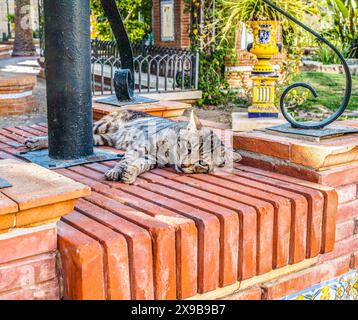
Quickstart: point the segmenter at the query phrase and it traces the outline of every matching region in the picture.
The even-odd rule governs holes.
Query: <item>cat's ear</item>
[[[238,153],[234,151],[233,154],[233,162],[236,163],[241,161],[242,160],[242,156]]]
[[[188,129],[191,130],[199,130],[203,127],[201,122],[200,121],[200,120],[195,113],[194,110],[192,110],[189,123],[188,125]]]
[[[232,148],[228,148],[223,145],[223,148],[225,148],[225,151],[228,156],[229,154],[230,159],[235,163],[237,163],[241,161],[242,160],[242,156],[237,152],[235,152]]]

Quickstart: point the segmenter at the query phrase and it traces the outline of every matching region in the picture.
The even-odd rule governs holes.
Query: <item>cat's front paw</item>
[[[138,170],[134,167],[122,167],[118,168],[114,168],[110,170],[105,173],[105,178],[110,181],[119,181],[128,184],[132,184],[134,183],[136,179],[138,174]]]
[[[106,180],[111,181],[119,181],[121,177],[121,170],[120,170],[116,168],[109,170],[105,173],[105,176]]]
[[[44,149],[48,147],[47,138],[48,137],[31,137],[27,139],[26,138],[24,145],[25,143],[26,148],[27,148],[32,151]]]

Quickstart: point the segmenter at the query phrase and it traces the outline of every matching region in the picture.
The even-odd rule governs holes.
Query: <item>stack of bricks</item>
[[[316,265],[321,254],[330,254],[333,249],[336,228],[337,194],[334,189],[298,179],[285,182],[286,175],[279,175],[270,179],[266,177],[266,172],[251,174],[245,166],[241,166],[228,176],[200,175],[185,176],[169,170],[157,169],[141,176],[133,186],[105,180],[104,173],[115,165],[112,161],[62,169],[56,172],[92,188],[92,194],[77,203],[73,212],[59,223],[58,238],[65,299],[189,299],[202,298],[215,299],[223,297],[238,298],[259,292],[259,296],[276,298],[282,294],[263,295],[264,289],[274,279],[305,271]],[[24,138],[34,135],[47,135],[47,127],[40,125],[30,127],[7,128],[0,140],[3,145],[1,157],[10,158],[21,149]]]
[[[332,246],[333,252],[320,255],[316,265],[301,272],[282,279],[277,279],[271,284],[264,286],[264,297],[271,298],[287,295],[342,275],[353,269],[357,269],[358,243],[358,197],[357,193],[358,177],[358,134],[351,134],[319,141],[308,139],[278,135],[268,131],[263,132],[257,131],[256,132],[240,133],[234,134],[234,147],[243,155],[244,159],[239,169],[252,174],[260,174],[270,179],[274,179],[278,177],[284,177],[283,182],[293,182],[303,178],[307,186],[317,182],[322,188],[327,187],[334,188],[338,196],[338,207],[335,225],[336,231],[335,237],[329,240]],[[358,127],[358,121],[346,121],[339,125]]]
[[[56,223],[62,216],[72,212],[76,199],[89,194],[89,188],[35,165],[12,160],[0,160],[0,177],[7,180],[12,186],[0,190],[0,300],[12,300],[59,299],[61,295],[60,285],[57,268],[57,228]]]
[[[205,175],[185,176],[166,170],[156,170],[145,174],[132,186],[105,181],[103,174],[113,163],[105,163],[73,168],[59,171],[63,175],[92,187],[93,194],[77,204],[74,213],[64,218],[59,229],[60,250],[62,254],[66,297],[73,299],[124,299],[157,299],[216,298],[255,281],[294,270],[299,270],[315,262],[320,252],[329,252],[331,248],[327,240],[334,237],[334,224],[326,225],[323,221],[323,215],[330,217],[327,221],[332,222],[331,215],[335,215],[335,193],[328,187],[327,200],[334,206],[332,211],[323,199],[324,192],[291,184],[280,188],[257,182],[239,175],[226,178]],[[319,204],[308,212],[307,203],[311,196]],[[291,225],[296,237],[290,236]]]
[[[29,75],[18,75],[14,76],[6,75],[0,75],[0,116],[6,116],[19,115],[23,114],[30,113],[36,110],[37,104],[36,100],[33,94],[33,90],[36,84],[36,77]]]
[[[4,44],[0,44],[0,59],[2,59],[10,57],[10,54],[12,49],[12,45]]]

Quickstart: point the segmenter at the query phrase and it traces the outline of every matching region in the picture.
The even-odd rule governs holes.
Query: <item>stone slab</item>
[[[140,105],[153,103],[157,103],[159,101],[158,100],[146,97],[139,95],[134,95],[133,99],[129,101],[119,101],[116,95],[112,95],[108,96],[104,96],[103,98],[96,99],[96,102],[100,104],[105,104],[117,107],[127,107],[131,105]]]
[[[181,102],[188,103],[194,103],[200,99],[202,98],[202,91],[198,90],[188,90],[186,91],[181,91],[163,92],[157,93],[153,92],[149,93],[142,92],[141,94],[142,96],[154,99],[161,100],[165,100]]]
[[[321,141],[325,139],[334,138],[350,134],[358,133],[358,129],[351,126],[346,126],[332,125],[325,127],[321,129],[299,129],[292,127],[290,123],[285,123],[285,124],[277,126],[267,128],[267,131],[271,134],[280,134],[284,136],[286,135],[290,137],[295,138],[302,139],[302,138],[306,139],[310,141]]]
[[[18,212],[18,207],[17,203],[12,200],[8,197],[0,192],[0,216]]]
[[[79,198],[90,194],[90,189],[84,185],[62,176],[55,172],[50,171],[36,165],[12,160],[0,160],[0,176],[8,180],[14,186],[4,190],[3,188],[2,193],[17,203],[20,211],[65,201]]]
[[[246,113],[239,112],[236,112],[232,113],[232,130],[235,132],[246,132],[259,129],[263,129],[274,126],[280,125],[286,123],[286,120],[282,118],[277,119],[271,118],[248,118],[248,114]]]
[[[255,153],[259,155],[264,155],[279,159],[283,159],[289,164],[300,166],[316,171],[320,171],[329,169],[358,163],[358,134],[348,134],[344,136],[332,138],[321,141],[307,141],[298,137],[295,138],[273,134],[269,131],[261,132],[254,131],[245,133],[235,133],[233,138],[234,148],[241,150]],[[282,150],[286,150],[285,154]]]
[[[48,150],[40,150],[29,152],[23,151],[16,155],[33,163],[43,167],[51,170],[76,166],[83,164],[113,160],[117,160],[123,156],[123,155],[114,152],[110,152],[105,150],[101,150],[97,148],[94,148],[93,153],[89,156],[85,157],[81,157],[77,159],[65,160],[56,160],[50,157]]]
[[[142,105],[132,105],[123,107],[119,107],[98,103],[94,98],[93,105],[93,109],[94,119],[97,120],[108,114],[121,110],[134,110],[148,113],[152,115],[170,118],[182,116],[185,110],[190,109],[192,106],[186,103],[173,101],[163,100],[153,103]]]

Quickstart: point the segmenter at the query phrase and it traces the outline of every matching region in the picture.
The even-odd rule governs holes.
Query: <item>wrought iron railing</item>
[[[346,80],[346,86],[344,98],[340,106],[337,111],[333,113],[330,117],[320,122],[310,122],[312,123],[299,122],[294,119],[285,108],[285,99],[288,94],[295,88],[302,87],[308,89],[316,98],[318,95],[317,91],[309,84],[300,82],[292,84],[286,88],[281,97],[280,106],[282,112],[287,121],[291,124],[292,127],[300,129],[321,129],[326,126],[332,123],[336,120],[343,114],[347,107],[349,103],[351,95],[352,89],[352,79],[349,67],[344,57],[340,51],[330,42],[321,35],[304,24],[298,20],[270,1],[268,0],[261,0],[286,17],[287,18],[307,31],[319,40],[328,46],[336,53],[340,60],[343,66],[345,72]]]
[[[186,49],[154,46],[149,46],[141,44],[132,44],[134,60],[134,68],[135,88],[138,93],[151,92],[160,92],[177,91],[194,90],[198,89],[199,55],[199,51],[192,52]],[[114,74],[116,69],[121,68],[121,64],[120,51],[116,41],[108,41],[92,40],[91,44],[92,50],[92,90],[94,95],[112,94],[115,90],[114,85]]]
[[[149,55],[153,56],[158,55],[172,55],[176,54],[177,55],[188,54],[191,52],[187,49],[173,47],[153,46],[146,45],[142,43],[135,43],[137,44],[132,44],[132,48],[134,56],[142,55],[144,56]],[[96,39],[91,40],[92,54],[97,58],[102,57],[106,57],[108,58],[113,56],[119,59],[120,55],[118,46],[116,41],[104,41]]]

